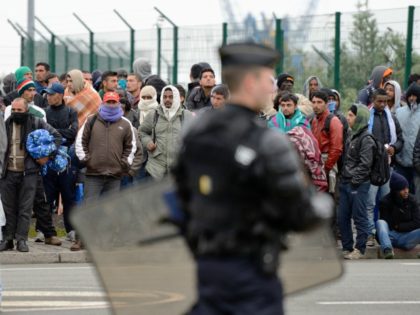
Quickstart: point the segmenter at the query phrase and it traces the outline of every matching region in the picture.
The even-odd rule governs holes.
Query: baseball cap
[[[43,90],[46,92],[46,93],[50,95],[55,94],[64,94],[64,86],[57,82],[55,83],[54,83],[49,87]]]
[[[120,102],[120,98],[118,93],[114,92],[108,92],[104,94],[103,100],[105,103],[109,101],[111,101]]]

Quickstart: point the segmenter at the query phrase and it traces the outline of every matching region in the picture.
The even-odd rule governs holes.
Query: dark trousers
[[[98,200],[102,196],[105,194],[117,192],[120,190],[121,179],[109,176],[96,176],[86,175],[84,186],[84,200],[87,202]]]
[[[49,170],[43,178],[44,186],[47,199],[50,206],[50,213],[54,206],[54,202],[57,202],[57,197],[60,193],[61,195],[63,207],[63,216],[65,228],[67,233],[73,230],[73,228],[70,222],[69,218],[71,210],[74,206],[75,202],[74,200],[75,190],[75,174],[69,169],[65,171],[60,173]]]
[[[248,259],[237,258],[213,259],[208,258],[197,260],[198,300],[188,315],[268,315],[283,315],[283,293],[282,286],[276,275],[271,276],[267,276],[261,273],[253,262]]]
[[[41,175],[37,175],[37,181],[35,198],[33,206],[33,210],[35,214],[36,220],[36,230],[40,230],[46,238],[49,238],[57,235],[55,228],[53,224],[52,213],[50,206],[47,200],[46,195],[44,188],[44,184]]]
[[[23,240],[27,240],[30,226],[31,216],[37,185],[37,175],[35,174],[23,176],[23,172],[17,172],[7,171],[6,177],[1,180],[1,197],[6,219],[6,225],[2,228],[4,240],[11,240],[15,239],[18,241]]]
[[[365,182],[355,189],[348,183],[342,183],[340,186],[340,196],[338,216],[338,223],[340,230],[343,250],[352,252],[354,243],[351,223],[351,219],[353,218],[357,233],[355,246],[363,255],[365,252],[367,239],[369,235],[369,221],[366,207],[370,186],[370,182]]]

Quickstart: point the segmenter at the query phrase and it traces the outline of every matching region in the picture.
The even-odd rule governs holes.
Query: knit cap
[[[31,87],[35,88],[35,84],[32,80],[23,78],[17,82],[17,89],[19,96],[22,96],[25,91]]]

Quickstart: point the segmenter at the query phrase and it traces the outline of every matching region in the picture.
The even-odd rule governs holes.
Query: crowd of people
[[[1,115],[0,124],[0,190],[6,221],[2,229],[1,251],[16,249],[28,253],[28,236],[32,216],[36,219],[36,241],[55,246],[61,246],[53,221],[53,213],[62,214],[68,240],[73,242],[71,250],[75,251],[83,249],[83,243],[69,220],[72,209],[82,203],[95,200],[107,193],[115,193],[133,184],[148,180],[160,180],[170,173],[175,163],[180,146],[183,128],[193,120],[199,120],[215,111],[223,110],[229,99],[229,87],[223,84],[216,84],[216,77],[211,65],[203,61],[191,66],[189,86],[170,85],[151,71],[151,63],[139,57],[133,64],[133,72],[119,71],[90,72],[76,69],[60,75],[50,73],[50,66],[42,61],[35,66],[35,79],[31,68],[24,66],[4,78],[0,100]],[[348,112],[342,112],[342,99],[339,91],[324,86],[318,76],[311,76],[306,80],[302,93],[296,93],[292,74],[283,73],[271,80],[273,88],[262,111],[254,117],[261,124],[286,134],[301,158],[308,180],[320,191],[330,194],[336,200],[336,215],[332,227],[341,243],[345,260],[363,258],[367,246],[375,246],[378,241],[385,258],[393,258],[393,247],[410,250],[420,243],[420,74],[411,74],[409,88],[403,92],[398,82],[392,79],[393,69],[383,66],[373,68],[371,76],[353,104],[347,104]],[[36,160],[28,154],[27,143],[28,134],[37,129],[45,129],[51,134],[57,146],[65,147],[69,161],[65,171],[57,172],[51,169],[41,173],[41,167],[54,158],[56,153]]]

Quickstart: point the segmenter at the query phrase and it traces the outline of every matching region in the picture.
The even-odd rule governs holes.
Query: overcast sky
[[[94,31],[107,31],[126,30],[125,26],[111,10],[116,9],[137,29],[151,29],[157,21],[157,13],[153,10],[154,6],[158,7],[176,23],[181,26],[186,25],[221,24],[226,18],[221,4],[227,2],[222,0],[151,0],[147,1],[123,0],[73,0],[69,1],[49,0],[35,0],[35,14],[40,18],[52,29],[58,34],[75,34],[86,33],[83,28],[72,15],[72,11],[78,13]],[[319,3],[313,8],[308,8],[310,0],[281,1],[277,0],[231,0],[232,8],[238,20],[242,20],[247,13],[251,12],[258,17],[262,11],[267,15],[274,13],[279,17],[286,15],[295,16],[308,14],[325,14],[337,11],[347,12],[356,10],[357,0],[327,0],[311,1]],[[14,71],[19,65],[19,38],[16,33],[7,22],[7,18],[26,27],[27,20],[27,0],[5,0],[1,3],[0,26],[1,31],[0,42],[0,74]],[[419,6],[420,0],[369,0],[370,9],[402,8],[411,5]],[[420,20],[420,7],[418,7],[415,20]]]

